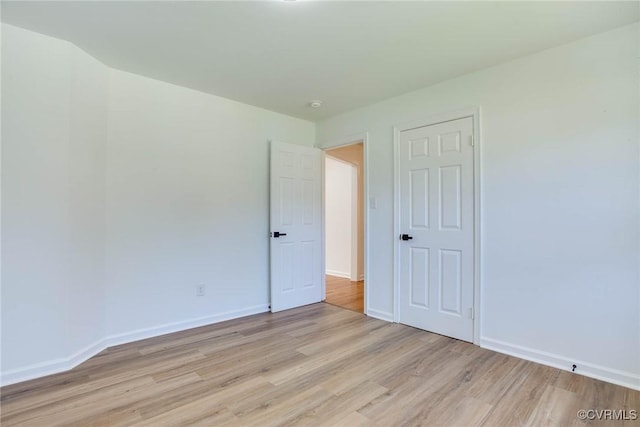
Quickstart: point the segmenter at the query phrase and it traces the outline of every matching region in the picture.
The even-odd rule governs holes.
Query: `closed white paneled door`
[[[270,247],[271,297],[271,311],[274,312],[322,301],[322,260],[321,195],[322,177],[321,173],[322,151],[315,148],[272,141],[271,146],[270,183],[270,224],[271,230]]]
[[[467,341],[473,341],[474,196],[473,119],[469,117],[404,131],[399,133],[399,193],[400,209],[399,294],[399,319],[401,323]]]

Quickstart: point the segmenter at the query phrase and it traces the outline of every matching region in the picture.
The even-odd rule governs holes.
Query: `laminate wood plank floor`
[[[482,349],[474,345],[402,325],[389,323],[327,304],[321,303],[273,314],[265,313],[109,348],[70,371],[1,388],[1,426],[348,426],[521,426],[638,425],[636,421],[581,421],[576,414],[579,409],[640,410],[640,392]]]
[[[326,275],[326,298],[325,302],[362,313],[364,312],[364,281],[350,281],[349,279],[328,275]]]

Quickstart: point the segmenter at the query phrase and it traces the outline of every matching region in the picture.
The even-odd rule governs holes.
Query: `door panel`
[[[440,220],[440,229],[459,230],[461,219],[461,182],[460,165],[443,167],[439,169],[440,174],[439,179],[440,186],[439,190]]]
[[[420,228],[425,229],[429,227],[429,169],[418,169],[411,172],[410,191],[409,189],[410,196],[411,214],[410,218],[411,224],[411,228],[415,229]]]
[[[294,195],[293,194],[294,180],[291,178],[279,177],[280,185],[280,214],[279,212],[280,219],[279,226],[293,226]]]
[[[462,310],[460,309],[461,303],[461,251],[457,250],[451,250],[441,249],[439,262],[440,270],[440,278],[439,282],[440,290],[440,311],[451,314],[460,315]]]
[[[271,142],[270,220],[271,236],[270,242],[271,300],[271,309],[273,312],[322,301],[321,242],[321,150],[309,147],[282,143]]]
[[[473,321],[470,315],[473,304],[474,227],[473,198],[473,118],[464,118],[400,132],[399,142],[400,210],[400,232],[411,236],[412,240],[402,240],[400,244],[399,289],[399,318],[402,323],[468,341],[473,340]]]
[[[411,266],[410,270],[411,274],[410,281],[411,305],[418,307],[429,308],[429,249],[425,248],[411,247],[410,252],[411,256],[410,260]]]

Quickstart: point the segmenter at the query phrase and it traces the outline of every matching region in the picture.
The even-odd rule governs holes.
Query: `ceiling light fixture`
[[[322,105],[322,101],[320,100],[313,100],[308,103],[309,107],[314,108],[320,108]]]

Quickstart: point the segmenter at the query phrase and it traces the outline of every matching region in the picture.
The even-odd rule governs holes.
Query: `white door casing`
[[[399,239],[404,233],[412,240],[399,240],[398,267],[398,322],[467,341],[473,341],[474,333],[473,311],[474,303],[474,155],[473,142],[474,126],[472,116],[401,131],[398,136],[399,216]]]
[[[322,300],[322,181],[322,151],[317,148],[271,141],[270,151],[270,267],[271,311],[274,312],[318,302]]]

